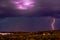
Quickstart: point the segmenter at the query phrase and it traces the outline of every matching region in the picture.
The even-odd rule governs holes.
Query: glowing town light
[[[44,32],[43,35],[46,35]]]
[[[2,35],[6,35],[11,33],[0,33]]]
[[[54,30],[54,26],[56,19],[54,17],[53,20],[51,24],[52,30]]]
[[[25,10],[30,9],[34,7],[34,1],[32,0],[20,0],[16,1],[18,0],[13,0],[14,5],[15,3],[16,9]]]

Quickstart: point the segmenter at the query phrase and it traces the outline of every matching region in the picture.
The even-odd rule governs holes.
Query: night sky
[[[50,17],[10,17],[8,18],[7,16],[7,18],[0,20],[0,31],[1,31],[5,32],[3,31],[8,32],[13,32],[20,31],[29,32],[34,31],[32,32],[39,31],[45,31],[52,30],[51,26],[52,20],[52,18]],[[60,30],[60,19],[56,19],[55,26],[55,30]]]
[[[34,31],[43,31],[52,30],[52,29],[51,25],[53,21],[53,17],[55,19],[55,23],[53,23],[54,25],[54,29],[56,30],[60,30],[60,0],[35,0],[35,2],[33,3],[35,3],[33,8],[29,10],[26,10],[16,9],[16,5],[14,4],[13,4],[12,0],[0,0],[0,31],[5,32],[3,31],[7,32],[11,32],[22,31],[28,32],[27,31],[29,32]]]

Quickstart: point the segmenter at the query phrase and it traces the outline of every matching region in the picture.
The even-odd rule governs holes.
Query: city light
[[[2,35],[6,35],[11,33],[0,33]]]

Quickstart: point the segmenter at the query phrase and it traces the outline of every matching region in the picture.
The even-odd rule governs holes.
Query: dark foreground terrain
[[[60,40],[60,30],[55,30],[55,31],[43,31],[43,32],[39,31],[38,32],[10,32],[8,33],[8,32],[0,32],[0,40]],[[5,33],[5,34],[4,33]],[[7,34],[6,33],[7,33]],[[3,34],[4,34],[4,35]]]

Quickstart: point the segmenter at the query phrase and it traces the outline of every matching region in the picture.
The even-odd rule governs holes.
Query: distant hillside
[[[39,32],[9,32],[10,34],[8,34],[8,32],[2,32],[0,33],[0,40],[60,40],[60,30],[54,30],[54,31],[41,31],[41,32],[39,31]],[[1,33],[5,33],[5,35],[2,35]],[[6,34],[7,33],[7,34]]]

